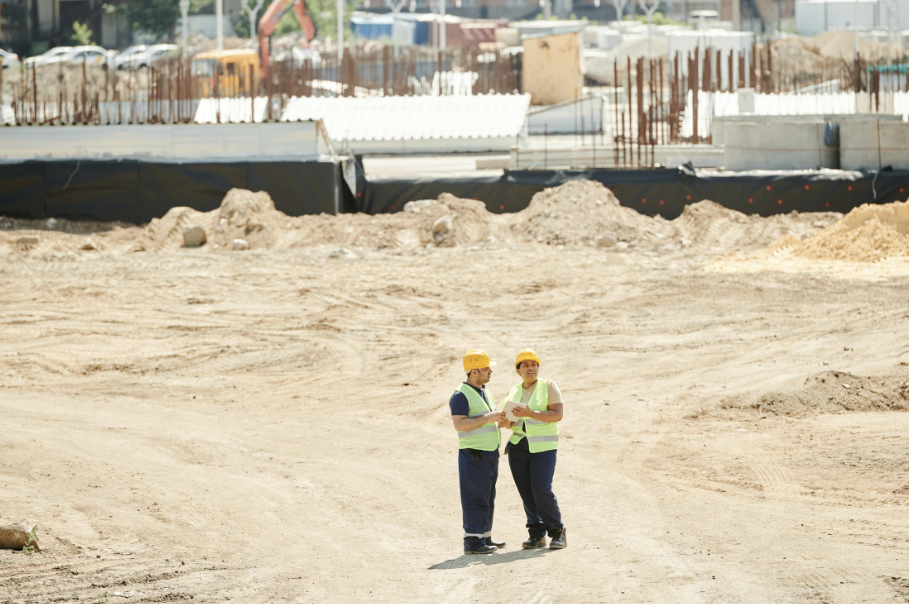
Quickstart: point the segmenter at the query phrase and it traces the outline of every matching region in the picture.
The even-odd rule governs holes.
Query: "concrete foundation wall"
[[[738,122],[727,124],[724,134],[725,154],[725,166],[726,170],[741,171],[761,169],[770,170],[788,170],[830,168],[839,168],[839,157],[836,149],[827,146],[824,141],[826,121],[803,122],[788,121],[790,122]]]
[[[319,134],[316,122],[288,123],[204,125],[130,125],[28,127],[4,128],[0,156],[1,160],[15,160],[39,158],[87,158],[154,157],[210,159],[238,159],[254,157],[288,157],[318,159],[327,149]]]
[[[855,122],[843,123],[840,127],[840,160],[843,169],[854,170],[877,170],[883,167],[891,166],[895,170],[909,170],[909,123],[882,122],[872,124]]]

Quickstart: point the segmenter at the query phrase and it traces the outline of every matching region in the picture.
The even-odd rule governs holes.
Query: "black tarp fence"
[[[233,188],[267,191],[280,211],[292,216],[323,213],[334,213],[353,206],[353,196],[342,189],[339,165],[331,162],[265,161],[230,162],[156,161],[130,159],[34,160],[16,163],[0,163],[0,215],[26,219],[63,218],[72,220],[115,221],[142,224],[164,215],[171,207],[186,206],[205,212],[219,207],[226,193]]]
[[[437,198],[440,193],[447,192],[459,197],[482,200],[491,212],[516,212],[528,206],[533,195],[547,188],[557,186],[573,180],[595,180],[612,190],[621,203],[646,215],[660,215],[668,219],[678,217],[686,205],[707,199],[743,213],[766,216],[794,211],[803,212],[834,211],[845,213],[863,203],[886,203],[906,200],[909,195],[909,171],[884,170],[878,173],[841,172],[809,173],[702,173],[684,167],[680,169],[556,171],[506,171],[501,177],[409,179],[387,179],[368,181],[361,205],[363,212],[382,213],[399,211],[408,200]]]
[[[26,219],[65,218],[74,220],[119,221],[141,224],[162,216],[173,206],[187,206],[204,212],[217,208],[232,187],[269,192],[278,210],[292,216],[357,211],[373,214],[401,211],[407,201],[436,198],[443,192],[484,201],[490,212],[515,212],[526,208],[535,193],[574,180],[595,180],[613,191],[622,204],[647,215],[661,215],[669,220],[680,215],[685,205],[708,199],[747,214],[769,215],[789,212],[836,211],[844,213],[864,203],[886,203],[909,198],[909,171],[882,170],[879,174],[839,171],[803,173],[743,173],[695,172],[692,168],[646,170],[506,171],[500,176],[448,178],[366,179],[359,157],[344,164],[287,160],[230,162],[154,161],[141,159],[39,160],[0,164],[0,215]]]

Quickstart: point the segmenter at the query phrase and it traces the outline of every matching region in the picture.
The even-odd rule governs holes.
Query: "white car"
[[[134,45],[125,49],[116,56],[113,61],[114,66],[118,69],[123,69],[127,68],[131,60],[138,54],[143,52],[147,49],[147,45]]]
[[[43,66],[50,66],[60,63],[72,65],[80,65],[84,63],[90,66],[100,66],[105,69],[113,63],[114,55],[105,49],[98,46],[89,45],[87,46],[77,46],[65,53],[60,54],[44,62]]]
[[[20,64],[19,58],[17,54],[1,49],[0,50],[0,66],[3,69],[17,68]]]
[[[25,59],[25,64],[30,67],[43,65],[49,61],[58,59],[61,56],[73,50],[73,47],[67,46],[58,47],[52,48],[40,55],[29,57]]]
[[[142,52],[132,55],[127,63],[123,64],[119,69],[139,69],[148,67],[163,59],[176,56],[178,52],[178,47],[174,44],[156,44],[150,46]]]

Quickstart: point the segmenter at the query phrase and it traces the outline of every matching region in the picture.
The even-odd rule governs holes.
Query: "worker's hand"
[[[485,418],[486,418],[487,422],[494,422],[498,423],[504,421],[506,417],[504,412],[491,412],[486,414]]]
[[[512,409],[512,414],[518,417],[532,417],[533,411],[528,407],[522,407],[518,406]]]

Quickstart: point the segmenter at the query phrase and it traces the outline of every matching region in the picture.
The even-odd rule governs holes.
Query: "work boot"
[[[551,549],[562,549],[567,546],[566,533],[566,529],[563,528],[554,535],[551,540],[549,547]]]
[[[506,546],[506,542],[496,542],[490,538],[486,538],[486,544],[489,545],[494,546],[498,548],[502,548]]]
[[[481,554],[488,554],[493,552],[499,549],[495,546],[491,545],[483,545],[478,548],[471,550],[464,550],[464,555]]]
[[[526,541],[522,543],[522,549],[537,549],[546,547],[546,540],[545,536],[537,538],[531,538]]]

